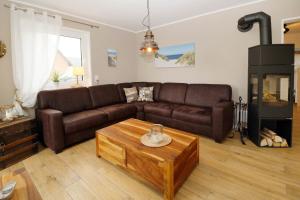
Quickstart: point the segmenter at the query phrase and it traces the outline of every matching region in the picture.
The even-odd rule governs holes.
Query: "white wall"
[[[113,28],[107,26],[99,25],[100,29],[91,28],[87,26],[64,21],[64,26],[90,31],[91,39],[91,62],[93,75],[98,75],[100,84],[121,82],[132,81],[136,80],[136,59],[135,48],[136,34]],[[7,55],[0,59],[0,105],[13,103],[12,102],[15,89],[13,82],[11,62],[10,43],[10,24],[9,9],[2,6],[9,1],[5,0],[0,0],[0,39],[6,43],[8,50]],[[118,67],[108,67],[107,60],[107,54],[106,52],[107,48],[112,48],[118,50]],[[67,19],[73,19],[69,17],[65,16]]]
[[[99,29],[92,29],[86,26],[80,25],[73,23],[65,23],[66,26],[91,31],[91,54],[92,70],[93,74],[99,75],[100,83],[113,83],[131,81],[148,81],[202,83],[213,83],[230,84],[233,89],[233,96],[236,101],[239,95],[246,99],[247,95],[247,75],[248,59],[247,53],[249,47],[259,44],[259,34],[258,25],[255,25],[251,31],[246,33],[242,33],[237,30],[237,20],[244,15],[259,11],[263,11],[272,16],[272,21],[273,43],[281,43],[281,33],[282,29],[281,24],[282,19],[300,16],[300,0],[267,0],[260,3],[250,5],[196,18],[192,20],[182,22],[159,28],[153,30],[157,41],[160,46],[196,42],[196,66],[192,68],[156,68],[151,64],[147,63],[137,55],[140,44],[143,40],[144,32],[136,34],[101,25]],[[9,9],[2,7],[7,0],[0,0],[0,40],[2,40],[8,45],[8,54],[0,60],[0,105],[11,103],[14,92],[14,88],[12,76],[10,48],[10,36]],[[113,48],[118,50],[118,67],[112,68],[107,66],[106,48]]]
[[[137,59],[137,79],[140,81],[149,81],[203,83],[222,83],[232,85],[234,98],[236,101],[240,95],[246,100],[247,96],[247,80],[248,60],[247,56],[248,48],[259,44],[259,30],[256,24],[251,31],[246,33],[242,33],[237,30],[237,22],[239,18],[245,15],[261,11],[263,11],[272,16],[272,23],[273,43],[281,43],[281,33],[282,29],[281,24],[282,19],[291,17],[300,16],[300,0],[268,0],[263,2],[229,10],[210,15],[204,16],[194,19],[159,28],[153,30],[156,39],[159,45],[162,46],[195,42],[196,46],[196,66],[193,68],[156,68],[139,57]],[[144,33],[139,33],[137,39],[136,48],[137,50],[143,38]]]

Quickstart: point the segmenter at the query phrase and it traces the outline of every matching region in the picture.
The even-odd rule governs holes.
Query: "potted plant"
[[[52,79],[51,79],[56,87],[58,88],[60,80],[60,76],[58,72],[56,71],[54,71],[52,75]]]

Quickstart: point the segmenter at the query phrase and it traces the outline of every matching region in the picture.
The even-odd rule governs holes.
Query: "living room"
[[[191,199],[300,199],[300,106],[300,77],[300,0],[231,0],[227,1],[213,0],[160,1],[154,0],[101,1],[91,0],[65,1],[35,0],[0,0],[0,100],[1,116],[0,127],[1,151],[0,164],[1,188],[0,199]]]

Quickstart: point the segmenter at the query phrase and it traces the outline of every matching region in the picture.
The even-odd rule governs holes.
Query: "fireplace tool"
[[[240,134],[240,139],[243,145],[244,144],[245,146],[244,138],[248,136],[247,121],[247,116],[248,112],[247,103],[244,103],[242,97],[239,97],[239,102],[236,102],[234,105],[234,115],[233,134],[231,138],[233,138],[235,132],[239,132]]]

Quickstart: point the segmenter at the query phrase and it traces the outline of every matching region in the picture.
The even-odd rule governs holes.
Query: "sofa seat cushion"
[[[107,114],[108,116],[108,120],[110,121],[114,121],[131,117],[136,115],[137,109],[135,105],[131,104],[126,104],[127,103],[123,104],[117,104],[103,107],[96,109],[103,112]]]
[[[65,132],[66,133],[72,133],[99,126],[107,122],[107,115],[103,112],[96,110],[86,110],[88,111],[84,111],[67,115],[63,117],[63,121]]]
[[[144,107],[146,104],[150,104],[153,102],[144,102],[137,101],[130,103],[135,106],[136,106],[137,110],[137,112],[144,112]]]
[[[146,104],[144,107],[144,112],[147,113],[153,114],[165,117],[171,117],[172,112],[174,108],[178,107],[178,105],[169,103],[157,102],[153,102],[155,103]]]
[[[203,107],[196,107],[183,105],[174,109],[172,114],[172,118],[178,120],[195,123],[209,125],[211,125],[212,121],[212,112],[211,108]]]

